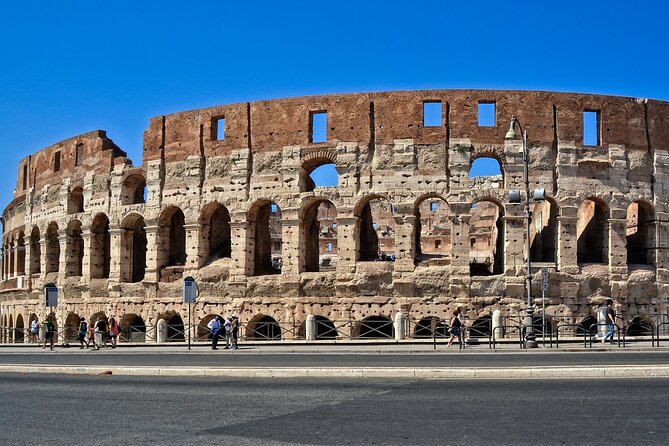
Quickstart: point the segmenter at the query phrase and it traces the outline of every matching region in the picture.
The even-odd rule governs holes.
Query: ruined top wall
[[[628,150],[669,150],[669,102],[597,95],[527,91],[453,90],[424,90],[417,91],[368,93],[318,96],[270,100],[213,107],[152,118],[144,137],[144,163],[164,157],[166,162],[186,159],[190,155],[216,156],[228,153],[234,148],[250,148],[254,153],[275,150],[285,146],[310,144],[310,112],[327,111],[327,142],[314,144],[319,147],[335,146],[339,142],[369,142],[375,144],[391,144],[398,139],[413,139],[415,144],[435,144],[450,138],[470,139],[480,145],[502,146],[512,114],[516,115],[529,136],[530,144],[548,146],[559,140],[583,146],[583,111],[600,111],[600,146],[603,150],[610,144],[624,144]],[[423,127],[423,103],[427,101],[442,101],[442,127]],[[478,102],[494,102],[496,106],[496,125],[492,127],[478,127]],[[217,118],[225,118],[225,140],[216,140],[214,125]]]

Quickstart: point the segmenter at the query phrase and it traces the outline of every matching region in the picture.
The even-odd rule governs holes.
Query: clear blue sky
[[[2,2],[0,9],[0,164],[0,208],[10,202],[19,160],[43,147],[90,130],[101,128],[139,165],[141,161],[142,134],[151,116],[225,103],[301,95],[381,90],[436,88],[508,88],[592,92],[669,100],[668,7],[658,0],[646,2],[588,1],[535,2],[366,1],[253,2],[199,1],[25,2]]]

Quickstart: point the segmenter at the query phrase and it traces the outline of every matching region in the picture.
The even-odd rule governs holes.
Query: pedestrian
[[[32,343],[39,342],[39,331],[40,325],[37,318],[36,318],[31,321],[30,330],[30,342]]]
[[[459,316],[460,312],[459,308],[453,311],[453,315],[449,323],[450,327],[450,337],[447,345],[448,347],[452,346],[453,340],[457,339],[460,344],[460,348],[462,345],[460,339],[461,326],[461,322]]]
[[[239,324],[239,320],[234,314],[231,319],[231,326],[230,330],[232,339],[232,348],[234,349],[238,349],[238,338]]]
[[[88,348],[89,346],[88,342],[86,339],[88,332],[88,325],[84,317],[81,317],[80,320],[79,330],[78,331],[79,335],[80,349]]]
[[[87,343],[89,346],[92,345],[95,347],[95,338],[94,323],[90,324],[89,322],[87,329]]]
[[[119,327],[114,317],[112,317],[109,321],[109,333],[111,341],[111,345],[113,349],[116,348],[118,340],[119,332]]]
[[[458,318],[460,322],[460,330],[459,339],[460,346],[464,347],[465,345],[466,328],[467,329],[465,322],[465,318],[464,313],[460,310],[458,310]]]
[[[98,350],[102,347],[107,347],[106,341],[106,337],[108,328],[106,321],[104,317],[99,317],[96,322],[94,327],[95,329],[95,349]]]
[[[211,330],[212,336],[212,347],[211,345],[212,350],[217,350],[218,341],[221,328],[221,318],[217,315],[208,323],[207,327]]]
[[[602,343],[604,343],[610,338],[611,345],[613,344],[614,338],[614,329],[616,317],[615,309],[614,311],[613,307],[613,299],[609,298],[606,302],[606,311],[605,316],[606,316],[605,320],[606,324],[606,333],[603,339],[602,338]]]
[[[232,340],[231,323],[231,318],[226,318],[223,324],[223,328],[225,333],[226,345],[225,349],[231,349],[232,347]]]
[[[44,341],[43,348],[46,348],[48,342],[52,351],[53,349],[54,323],[53,323],[51,314],[45,318],[43,325],[44,331]]]

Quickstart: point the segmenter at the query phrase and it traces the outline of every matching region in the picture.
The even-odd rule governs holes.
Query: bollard
[[[503,328],[497,328],[502,327],[503,323],[502,315],[500,309],[493,311],[492,318],[492,334],[495,339],[505,337]]]
[[[164,319],[160,319],[157,323],[156,328],[156,342],[159,343],[165,343],[167,340],[167,324],[165,320]]]
[[[394,322],[395,340],[400,340],[404,339],[405,335],[405,317],[403,313],[399,312],[395,315]]]
[[[316,320],[314,315],[309,314],[311,315],[307,315],[305,323],[305,339],[308,341],[312,341],[316,340]]]

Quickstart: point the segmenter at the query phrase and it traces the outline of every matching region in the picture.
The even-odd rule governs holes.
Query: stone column
[[[16,242],[11,242],[7,245],[8,253],[9,251],[8,260],[8,278],[12,278],[15,277],[16,273],[15,266],[15,257],[16,259],[15,250]]]
[[[122,256],[126,230],[121,228],[110,228],[109,232],[110,234],[110,264],[109,277],[110,281],[119,282],[121,277],[121,270],[123,267],[122,262],[132,266],[132,258],[128,259],[124,259]]]
[[[284,276],[295,276],[299,275],[300,243],[300,220],[296,216],[292,218],[287,218],[284,216],[288,213],[283,212],[281,221],[282,241],[282,263],[281,274]]]
[[[184,277],[195,274],[197,271],[201,263],[200,250],[200,224],[196,223],[191,224],[185,224],[184,227],[186,239],[185,245],[186,257],[186,261],[184,269]]]
[[[24,236],[24,246],[19,245],[18,241],[15,242],[16,260],[16,264],[15,269],[17,276],[25,275],[26,271],[26,257],[25,240]]]
[[[87,228],[82,230],[81,236],[83,241],[83,248],[82,271],[82,275],[84,279],[87,283],[90,283],[91,275],[91,234],[90,229]]]
[[[610,273],[611,275],[610,280],[615,281],[627,280],[627,254],[626,243],[627,221],[627,211],[624,209],[611,209],[609,223],[608,257]]]
[[[571,274],[577,274],[579,270],[577,262],[577,223],[578,207],[565,205],[560,207],[560,214],[558,218],[558,225],[559,229],[558,240],[558,268],[560,272]]]
[[[405,318],[404,314],[399,310],[395,315],[393,324],[395,335],[395,340],[403,340],[405,336]]]
[[[41,237],[40,244],[40,254],[41,252],[40,261],[40,279],[43,280],[45,279],[47,268],[48,263],[47,258],[47,247],[46,234]]]
[[[158,263],[158,248],[157,243],[159,226],[147,226],[145,228],[147,243],[146,262],[145,281],[156,282],[159,280],[159,269],[160,265]]]
[[[395,225],[395,252],[396,258],[393,269],[397,272],[413,272],[415,263],[416,240],[415,233],[415,222],[416,218],[414,214],[404,213],[404,215],[399,215],[394,217]]]
[[[230,221],[231,237],[231,244],[232,266],[230,270],[230,280],[236,282],[245,280],[245,276],[250,275],[253,267],[253,259],[252,244],[249,248],[249,238],[248,229],[251,224],[247,220]],[[244,215],[239,217],[246,217]]]
[[[66,276],[67,264],[67,254],[68,242],[67,231],[64,229],[58,229],[58,238],[60,253],[59,259],[58,274],[58,280],[59,284],[63,282],[63,280]]]
[[[32,239],[30,236],[26,236],[24,240],[25,258],[25,263],[26,287],[28,290],[32,289],[32,260],[31,256],[33,255],[32,250]]]
[[[505,204],[504,231],[502,235],[504,242],[504,268],[506,297],[522,300],[526,300],[526,265],[525,261],[526,257],[526,246],[525,229],[526,221],[524,205],[512,204]]]
[[[358,234],[358,217],[354,216],[350,217],[337,217],[337,241],[338,251],[337,274],[354,274],[357,260],[359,239]]]
[[[305,325],[305,340],[310,341],[316,340],[317,331],[316,320],[314,315],[310,314],[306,316]]]
[[[471,211],[471,203],[467,202],[455,202],[449,204],[452,212],[454,221],[451,233],[451,275],[449,285],[449,294],[454,297],[468,297],[469,293],[470,275],[470,244],[469,240]]]

